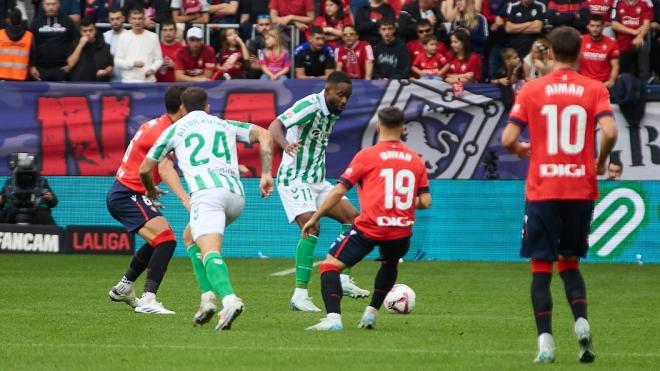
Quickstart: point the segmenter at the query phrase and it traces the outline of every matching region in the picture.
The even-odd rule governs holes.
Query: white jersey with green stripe
[[[217,188],[225,188],[234,193],[244,196],[244,189],[240,179],[236,141],[249,142],[249,135],[252,124],[235,121],[224,120],[201,111],[194,111],[189,113],[163,132],[146,157],[159,161],[165,158],[170,151],[174,151],[180,168],[188,185],[190,193],[204,189]]]
[[[325,101],[324,90],[319,93],[315,93],[301,99],[278,117],[287,130],[286,137],[287,143],[299,143],[298,152],[293,156],[284,152],[278,172],[278,183],[284,186],[294,183],[318,183],[325,180],[326,166],[325,167],[326,150],[332,130],[339,116],[330,112]]]

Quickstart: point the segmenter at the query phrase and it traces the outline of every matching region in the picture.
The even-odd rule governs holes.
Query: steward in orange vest
[[[33,40],[33,36],[31,32],[25,30],[21,17],[21,11],[15,8],[9,11],[6,21],[6,28],[0,31],[0,80],[26,80],[29,70],[29,64],[30,56]]]

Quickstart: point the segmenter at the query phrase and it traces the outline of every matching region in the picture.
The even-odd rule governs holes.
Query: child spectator
[[[425,36],[421,39],[424,46],[424,52],[418,55],[413,62],[411,71],[421,79],[429,79],[442,80],[449,67],[448,61],[442,53],[438,52],[438,41],[435,35],[430,34]]]
[[[278,31],[274,29],[272,29],[265,32],[265,45],[264,49],[259,50],[259,63],[263,72],[260,78],[262,80],[286,80],[291,67],[291,63],[290,56],[283,44],[282,40]]]
[[[249,59],[249,54],[246,46],[242,39],[239,37],[237,29],[233,28],[227,28],[222,30],[220,37],[220,46],[221,48],[217,55],[218,65],[218,76],[221,75],[226,79],[241,79],[245,78],[245,64]]]
[[[538,78],[545,75],[550,72],[553,64],[549,57],[549,53],[550,47],[549,42],[545,39],[538,39],[532,44],[532,48],[529,54],[524,59],[524,63],[523,67],[525,72],[525,79],[528,81]]]
[[[501,92],[501,97],[505,110],[508,111],[512,107],[516,94],[522,87],[525,81],[524,71],[522,63],[515,49],[511,48],[503,48],[501,52],[502,65],[495,73],[490,76],[490,82],[498,86]]]

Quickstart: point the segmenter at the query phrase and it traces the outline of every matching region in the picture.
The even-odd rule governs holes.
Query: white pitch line
[[[296,268],[292,268],[288,269],[276,272],[271,274],[271,276],[283,276],[295,273]],[[315,267],[321,264],[321,260],[317,262],[313,263],[313,267]]]
[[[348,349],[343,349],[342,352],[367,353],[399,353],[422,354],[440,354],[451,355],[458,354],[460,355],[465,354],[466,350],[460,349],[430,349],[408,348],[350,348]],[[26,347],[41,348],[92,348],[125,349],[127,345],[123,344],[68,343],[0,343],[0,347],[5,348],[22,348]],[[130,345],[134,348],[156,349],[203,350],[217,350],[217,346],[213,345],[208,346],[202,345],[176,344],[158,344],[150,343],[148,344],[140,344]],[[338,350],[334,348],[322,347],[269,347],[260,349],[261,352],[316,352],[325,353],[330,352],[334,353]],[[474,355],[486,356],[511,355],[522,355],[533,354],[533,351],[497,350],[483,350],[473,349],[468,352]],[[631,353],[600,353],[609,357],[624,358],[660,358],[660,353],[654,352],[644,353],[635,352]],[[223,351],[245,351],[245,347],[222,345]]]

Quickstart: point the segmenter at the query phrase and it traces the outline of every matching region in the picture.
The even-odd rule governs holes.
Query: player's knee
[[[153,248],[163,243],[168,242],[172,242],[176,243],[176,238],[174,232],[170,229],[168,229],[156,235],[151,241],[150,244]]]
[[[397,267],[399,263],[399,259],[385,259],[381,261],[381,266],[385,268],[389,268],[393,267],[395,268]]]
[[[194,242],[189,224],[185,229],[183,235],[183,236],[184,245],[187,247],[191,246]]]
[[[532,271],[532,273],[547,273],[552,274],[553,270],[553,263],[550,261],[546,261],[542,260],[532,259],[531,265]]]

